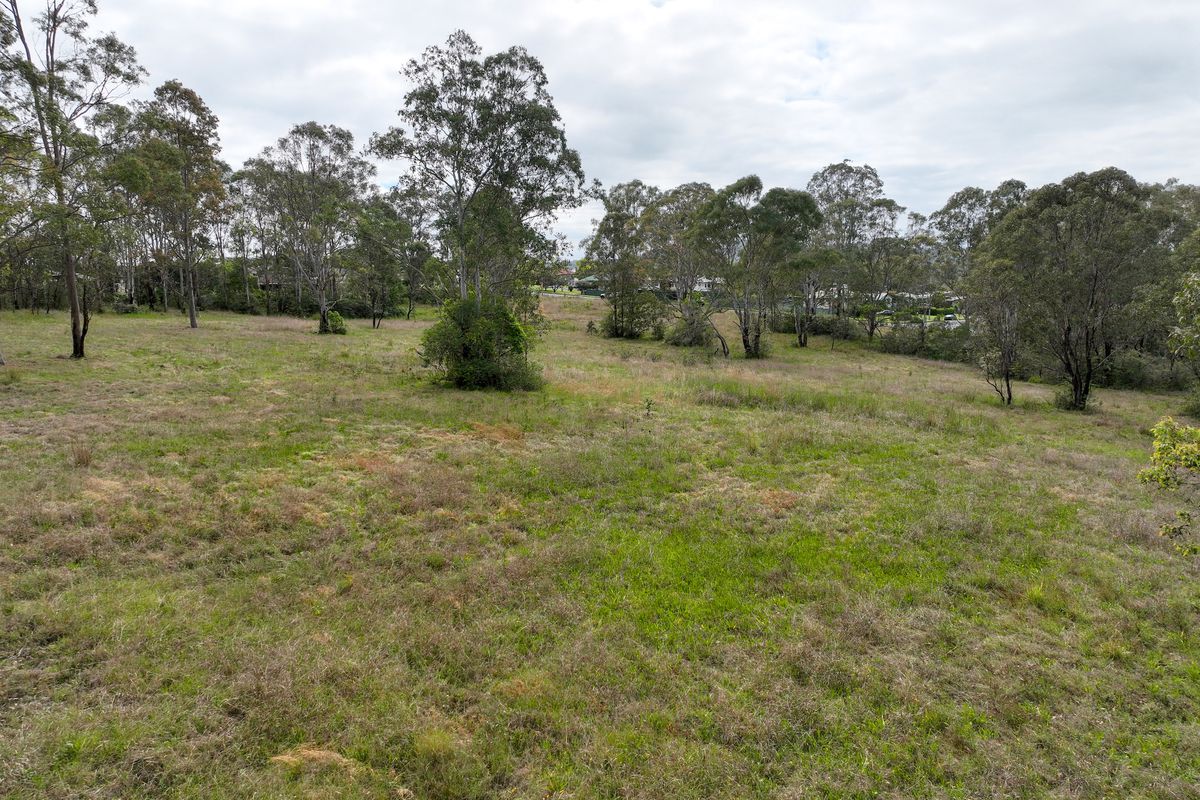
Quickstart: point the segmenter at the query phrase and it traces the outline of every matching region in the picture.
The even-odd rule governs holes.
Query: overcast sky
[[[355,0],[103,0],[94,30],[112,30],[136,48],[150,76],[146,90],[172,77],[199,91],[221,119],[225,159],[236,166],[295,124],[309,119],[349,127],[360,141],[392,124],[406,88],[398,72],[408,59],[462,27],[490,53],[519,43],[542,60],[571,145],[580,152],[587,175],[610,185],[637,177],[664,188],[697,179],[719,186],[754,172],[767,184],[802,188],[817,168],[847,158],[877,167],[891,196],[910,209],[928,214],[963,185],[990,187],[1011,176],[1037,186],[1078,171],[1117,165],[1144,181],[1200,181],[1200,0],[1104,0],[787,2],[767,0],[585,0],[414,2]],[[561,229],[574,243],[587,234],[595,210],[585,209],[561,219]],[[385,168],[380,181],[392,181],[395,168]]]

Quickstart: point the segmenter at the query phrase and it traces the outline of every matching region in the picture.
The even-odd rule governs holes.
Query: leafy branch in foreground
[[[1190,506],[1196,506],[1195,492],[1200,486],[1200,428],[1180,424],[1168,417],[1159,422],[1152,430],[1154,445],[1150,466],[1139,474],[1139,480],[1144,483],[1154,484],[1167,491],[1187,491]],[[1184,541],[1192,531],[1193,517],[1191,508],[1177,512],[1178,522],[1165,525],[1160,529],[1160,534],[1172,540],[1177,550],[1186,555],[1200,555],[1200,542]]]

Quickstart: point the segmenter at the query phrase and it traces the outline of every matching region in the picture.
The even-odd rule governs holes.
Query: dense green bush
[[[812,317],[808,330],[810,335],[822,335],[844,340],[857,340],[865,338],[865,334],[862,330],[862,326],[858,322],[847,317],[828,314],[817,314]]]
[[[954,326],[937,323],[927,325],[924,356],[932,359],[965,363],[972,363],[974,359],[970,330],[966,324]]]
[[[918,326],[914,324],[892,324],[881,331],[879,338],[879,344],[880,350],[886,353],[905,355],[920,355],[923,348],[923,340]]]
[[[796,325],[794,316],[790,312],[779,312],[773,313],[768,316],[768,328],[772,333],[795,334],[796,330]]]
[[[459,388],[472,389],[533,390],[543,384],[539,368],[527,361],[530,339],[529,331],[503,303],[494,300],[477,305],[473,299],[450,302],[442,309],[441,319],[423,335],[420,355],[425,365],[436,369],[444,381]]]
[[[712,327],[707,320],[691,318],[680,318],[667,330],[664,337],[667,344],[683,347],[712,347],[715,337]]]
[[[327,333],[339,335],[344,335],[348,332],[345,320],[339,312],[335,311],[330,311],[327,313],[328,329]]]
[[[661,301],[654,293],[647,291],[638,291],[624,294],[619,298],[610,298],[610,310],[601,323],[601,331],[606,338],[617,338],[634,339],[641,338],[646,332],[653,332],[655,324],[663,318],[665,309]]]
[[[894,324],[884,328],[878,344],[883,352],[963,363],[973,363],[974,353],[969,330],[966,325],[951,326],[940,323],[925,324],[923,336],[920,325],[911,323]]]
[[[1098,385],[1114,388],[1175,391],[1187,389],[1195,384],[1195,376],[1177,361],[1133,350],[1123,350],[1115,353],[1097,378]]]

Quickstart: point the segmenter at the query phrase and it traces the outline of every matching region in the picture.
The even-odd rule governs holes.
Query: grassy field
[[[431,386],[413,351],[425,321],[353,324],[349,337],[315,337],[313,322],[206,314],[195,332],[178,315],[97,318],[85,363],[58,358],[70,345],[63,316],[0,315],[0,345],[13,366],[0,371],[0,797],[744,798],[1184,798],[1200,796],[1200,570],[1154,535],[1174,506],[1135,481],[1149,454],[1148,428],[1180,398],[1108,391],[1087,416],[1052,410],[1049,387],[1019,386],[1020,406],[1003,410],[973,369],[879,354],[856,344],[795,349],[779,336],[768,362],[724,361],[650,342],[608,342],[583,332],[601,304],[581,298],[546,298],[551,327],[536,352],[550,386],[534,394],[464,393]]]

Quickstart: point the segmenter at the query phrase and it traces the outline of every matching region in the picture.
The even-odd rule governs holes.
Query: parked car
[[[944,315],[943,320],[946,321],[957,321],[957,315],[953,313]]]

